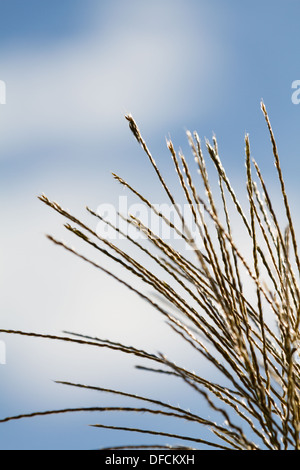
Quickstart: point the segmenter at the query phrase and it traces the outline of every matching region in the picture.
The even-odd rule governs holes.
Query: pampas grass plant
[[[197,133],[187,132],[187,137],[200,177],[200,182],[192,176],[191,165],[181,151],[176,152],[172,140],[167,140],[167,146],[201,244],[197,242],[183,214],[131,115],[126,116],[131,131],[142,148],[171,204],[176,210],[180,224],[176,224],[158,210],[155,205],[118,175],[113,174],[114,179],[128,190],[177,235],[195,256],[192,262],[187,255],[187,251],[179,249],[153,231],[135,216],[128,214],[127,223],[143,233],[147,241],[146,245],[121,232],[119,228],[88,207],[91,216],[101,219],[157,265],[158,274],[130,254],[99,234],[57,203],[43,195],[38,198],[66,220],[65,227],[71,234],[123,267],[153,290],[157,295],[153,297],[68,245],[52,236],[47,237],[55,244],[110,276],[150,304],[159,312],[182,343],[182,348],[192,348],[195,357],[210,364],[220,378],[218,384],[181,364],[177,364],[163,353],[156,354],[112,341],[72,334],[54,336],[22,331],[0,330],[3,333],[49,339],[86,345],[95,348],[108,348],[149,361],[149,367],[141,367],[145,372],[170,375],[183,382],[205,401],[216,419],[146,396],[82,384],[78,383],[60,382],[68,386],[107,392],[138,401],[141,406],[123,407],[99,407],[53,410],[4,418],[1,422],[44,415],[85,411],[96,412],[111,411],[151,414],[166,419],[173,417],[178,424],[171,433],[132,427],[110,426],[99,423],[96,427],[153,435],[160,439],[160,443],[151,445],[131,444],[122,448],[140,448],[246,450],[299,450],[300,409],[299,404],[299,344],[300,298],[299,280],[300,266],[296,236],[274,136],[265,106],[262,101],[261,108],[270,136],[286,220],[283,228],[258,165],[251,155],[249,136],[245,137],[246,192],[249,206],[244,210],[238,199],[220,159],[216,137],[202,144]],[[217,191],[212,188],[203,149],[212,163],[219,183]],[[247,247],[246,251],[239,248],[240,239],[235,233],[232,217],[239,219],[244,229],[243,245]],[[197,437],[191,437],[181,433],[183,420],[198,426]],[[205,427],[212,431],[210,440],[203,437]]]

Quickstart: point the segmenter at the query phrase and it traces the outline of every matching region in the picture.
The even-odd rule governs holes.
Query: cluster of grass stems
[[[159,295],[154,298],[54,237],[47,236],[52,242],[107,274],[149,303],[160,313],[182,342],[193,349],[200,362],[206,360],[224,380],[215,383],[160,354],[155,354],[133,347],[107,340],[70,333],[65,336],[54,336],[22,331],[0,330],[6,333],[39,337],[114,350],[150,361],[149,370],[177,377],[196,392],[218,418],[213,421],[199,414],[168,403],[132,393],[67,382],[58,382],[69,386],[95,390],[134,399],[145,406],[136,407],[98,407],[54,410],[10,417],[0,420],[1,423],[26,417],[83,411],[98,412],[112,411],[150,414],[178,419],[178,432],[171,433],[135,428],[97,424],[96,427],[148,434],[167,440],[169,444],[123,446],[127,449],[138,448],[252,450],[300,449],[299,433],[300,419],[299,394],[300,372],[299,361],[300,290],[297,280],[300,268],[296,237],[274,136],[265,106],[262,101],[261,108],[268,127],[282,196],[286,222],[282,228],[258,165],[251,156],[249,136],[245,137],[246,188],[249,203],[247,213],[243,210],[220,160],[216,138],[205,142],[206,151],[214,166],[219,184],[219,208],[212,190],[201,142],[197,133],[186,133],[201,178],[197,187],[186,159],[181,151],[176,152],[171,140],[167,140],[167,145],[187,203],[201,239],[201,249],[194,239],[183,215],[131,115],[126,116],[132,133],[146,154],[170,202],[176,209],[180,222],[180,228],[157,209],[152,203],[120,177],[113,173],[114,178],[137,197],[189,246],[195,256],[193,263],[186,255],[187,251],[177,249],[132,215],[126,215],[127,223],[134,226],[146,236],[148,247],[124,233],[110,222],[101,219],[157,264],[160,274],[156,274],[110,241],[102,237],[58,204],[41,195],[39,199],[67,219],[66,229],[99,252],[113,260],[153,289]],[[247,253],[241,252],[234,238],[229,203],[245,229],[243,244],[247,246]],[[182,420],[200,425],[198,437],[187,436],[180,433]],[[212,434],[211,440],[201,438],[202,428],[208,428]],[[99,214],[87,208],[92,217],[101,218]],[[179,444],[189,442],[189,447]]]

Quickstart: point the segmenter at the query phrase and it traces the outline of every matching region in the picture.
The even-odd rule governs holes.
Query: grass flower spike
[[[103,257],[103,263],[97,262],[76,249],[50,235],[49,240],[62,249],[110,276],[147,302],[159,313],[182,344],[182,348],[191,348],[199,363],[199,371],[191,370],[188,364],[178,364],[162,352],[156,353],[104,339],[66,332],[59,336],[12,330],[0,330],[2,334],[12,334],[74,343],[95,348],[106,348],[144,360],[148,365],[139,367],[141,374],[152,373],[161,374],[180,381],[204,402],[214,418],[191,403],[191,410],[160,400],[126,391],[106,389],[104,384],[92,385],[63,381],[57,385],[116,395],[132,400],[135,406],[104,406],[102,397],[98,407],[84,407],[34,412],[0,419],[3,427],[7,421],[55,414],[85,412],[98,414],[100,422],[93,425],[96,429],[105,428],[121,432],[148,434],[158,439],[152,445],[140,443],[111,448],[161,449],[278,450],[299,450],[300,400],[299,326],[300,322],[300,288],[299,284],[300,264],[296,235],[275,139],[265,105],[260,104],[270,137],[286,221],[282,224],[258,164],[252,157],[249,136],[245,135],[245,187],[248,203],[247,207],[242,207],[220,158],[216,136],[203,145],[197,133],[186,132],[193,164],[197,171],[197,182],[189,159],[180,151],[176,151],[170,138],[166,142],[190,217],[186,217],[151,153],[132,115],[125,116],[133,135],[141,147],[177,216],[178,224],[161,212],[149,199],[121,177],[114,173],[114,179],[141,202],[173,232],[189,250],[179,248],[133,214],[119,215],[144,235],[146,242],[141,243],[87,206],[91,219],[99,219],[128,240],[131,245],[149,260],[149,265],[122,249],[116,242],[102,236],[70,212],[43,195],[39,197],[40,201],[61,215],[66,229],[81,244],[87,244]],[[131,414],[152,415],[164,420],[175,419],[174,432],[165,432],[159,429],[104,425],[100,420],[103,412],[127,413],[129,423]],[[141,289],[127,279],[115,274],[105,267],[105,257],[144,283],[146,289]],[[209,364],[216,374],[217,382],[201,374],[203,363]],[[219,185],[215,188],[209,174],[205,154],[211,162]],[[183,421],[191,424],[191,434],[181,433]],[[202,433],[210,429],[210,439]],[[241,228],[236,229],[237,219]]]

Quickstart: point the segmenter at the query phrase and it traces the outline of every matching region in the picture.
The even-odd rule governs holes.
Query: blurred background
[[[86,204],[93,209],[104,203],[117,205],[119,196],[127,193],[112,179],[111,172],[116,172],[155,203],[160,203],[164,196],[148,161],[129,130],[124,115],[129,112],[134,116],[161,170],[171,185],[176,181],[164,139],[170,135],[176,148],[187,149],[185,130],[197,130],[202,140],[216,134],[223,163],[238,192],[243,189],[245,178],[244,155],[244,135],[249,132],[253,156],[258,161],[276,200],[279,189],[276,182],[270,140],[260,106],[261,98],[267,107],[277,142],[292,208],[298,223],[299,177],[299,143],[300,105],[292,103],[292,82],[300,79],[299,47],[300,39],[299,19],[300,5],[299,0],[253,0],[249,2],[234,0],[62,0],[0,0],[0,79],[6,83],[6,104],[0,104],[0,308],[1,328],[60,335],[65,330],[118,341],[155,352],[159,350],[184,363],[185,357],[157,312],[112,279],[51,244],[44,234],[49,233],[81,250],[81,243],[62,227],[63,219],[39,201],[36,196],[44,193],[96,228],[97,222],[84,211]],[[45,340],[0,335],[6,350],[6,365],[0,365],[0,418],[21,413],[68,407],[117,405],[121,398],[56,385],[53,380],[66,380],[143,394],[190,407],[184,385],[134,369],[137,359],[107,350],[55,343]],[[170,432],[174,423],[147,417],[84,414],[46,417],[0,425],[0,449],[94,449],[110,445],[155,442],[154,438],[91,428],[88,424],[99,423],[158,429]],[[95,260],[127,279],[128,275],[102,257],[93,255]],[[203,416],[212,412],[205,409],[195,405]],[[190,356],[189,367],[200,369]],[[190,426],[182,431],[192,435],[194,429]],[[202,372],[209,378],[214,373],[208,369]]]

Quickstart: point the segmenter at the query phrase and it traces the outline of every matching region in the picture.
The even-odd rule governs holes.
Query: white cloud
[[[7,51],[1,62],[3,78],[7,85],[7,104],[2,109],[0,146],[2,157],[9,152],[41,143],[67,141],[89,141],[96,138],[112,138],[116,133],[125,113],[130,111],[147,125],[157,125],[166,119],[170,122],[189,109],[196,98],[200,111],[205,112],[208,102],[207,86],[212,78],[218,75],[220,65],[224,63],[224,53],[216,43],[214,36],[201,22],[193,24],[190,30],[182,30],[181,23],[185,25],[191,15],[182,2],[165,2],[163,7],[157,2],[127,2],[125,7],[122,2],[114,2],[103,19],[95,7],[91,29],[86,35],[64,42],[54,42],[48,47],[27,48],[26,44],[21,48]]]

